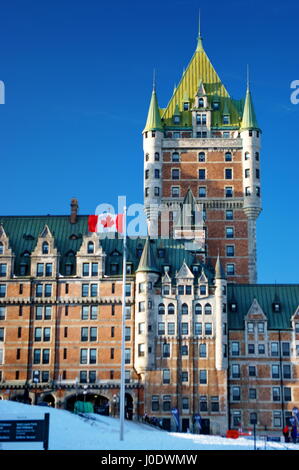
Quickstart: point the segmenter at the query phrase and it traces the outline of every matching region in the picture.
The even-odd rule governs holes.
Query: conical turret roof
[[[143,132],[149,131],[152,130],[158,130],[163,131],[163,127],[161,119],[157,96],[156,91],[154,86],[153,88],[149,109],[146,124]]]
[[[158,269],[155,259],[155,256],[152,249],[151,243],[149,238],[147,238],[144,246],[143,250],[138,267],[137,271],[135,272],[155,272],[160,273],[159,267]]]

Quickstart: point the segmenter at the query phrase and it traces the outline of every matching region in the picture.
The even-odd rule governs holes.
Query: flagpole
[[[123,279],[122,302],[122,323],[121,346],[121,372],[120,395],[120,441],[124,440],[124,429],[125,407],[125,312],[126,290],[126,243],[127,239],[126,216],[127,209],[125,205],[124,210],[123,225],[124,229],[123,238]]]

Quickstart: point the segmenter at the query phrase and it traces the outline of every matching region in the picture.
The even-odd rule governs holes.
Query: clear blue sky
[[[264,2],[259,0],[199,2],[195,0],[134,1],[66,0],[8,0],[1,2],[0,53],[0,78],[6,85],[6,103],[0,107],[1,200],[0,211],[1,215],[36,214],[64,214],[69,212],[70,198],[78,197],[81,214],[92,214],[99,203],[106,202],[116,205],[117,195],[126,195],[128,203],[143,202],[143,157],[141,132],[145,122],[151,92],[153,68],[157,69],[157,84],[160,107],[166,105],[177,82],[195,50],[199,7],[201,11],[204,46],[211,61],[232,97],[240,98],[245,95],[246,65],[250,63],[251,87],[259,123],[263,131],[263,146],[261,154],[263,203],[264,210],[258,221],[258,262],[259,282],[299,282],[298,240],[299,236],[298,198],[299,148],[298,140],[299,106],[291,103],[290,81],[299,80],[298,28],[299,6],[295,0]]]

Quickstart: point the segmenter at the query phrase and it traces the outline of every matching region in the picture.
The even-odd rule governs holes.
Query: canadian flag
[[[88,220],[88,231],[91,232],[103,233],[108,232],[116,232],[123,233],[123,214],[104,213],[97,215],[89,215]]]

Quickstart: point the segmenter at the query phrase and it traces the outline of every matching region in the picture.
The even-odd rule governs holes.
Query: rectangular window
[[[181,334],[184,335],[188,335],[188,323],[186,322],[182,322],[181,325]]]
[[[232,356],[239,356],[240,352],[240,349],[239,342],[237,342],[233,341],[231,344],[231,352]]]
[[[233,197],[233,187],[225,187],[225,197],[228,198]]]
[[[199,383],[202,384],[207,384],[207,371],[205,370],[200,370],[199,373]]]
[[[152,410],[153,412],[158,411],[159,411],[159,395],[152,395]]]
[[[96,364],[96,349],[90,349],[89,354],[89,363],[92,364]]]
[[[89,295],[89,285],[87,284],[82,284],[82,297],[88,297]]]
[[[212,323],[205,323],[205,335],[212,335]]]
[[[272,342],[271,345],[271,356],[274,357],[278,357],[279,355],[279,353],[278,342]]]
[[[96,320],[98,315],[98,306],[96,305],[92,305],[90,308],[90,319],[92,320]]]
[[[36,297],[42,297],[43,293],[43,288],[42,284],[37,284],[36,287]],[[1,285],[0,287],[1,289]]]
[[[188,382],[188,371],[182,371],[181,378],[182,380],[180,381],[184,382]]]
[[[41,341],[42,335],[42,328],[38,327],[36,327],[34,331],[34,341]]]
[[[163,411],[170,411],[171,409],[171,396],[169,395],[164,395],[163,398]]]
[[[82,266],[82,275],[85,276],[89,276],[89,265],[90,267],[89,263],[83,263]]]
[[[6,310],[4,306],[0,306],[0,320],[5,320],[5,312]]]
[[[199,411],[206,412],[208,411],[207,401],[207,397],[205,396],[200,396],[199,408],[201,410]]]
[[[201,336],[202,334],[202,323],[200,322],[195,322],[194,327],[194,334],[197,335]]]
[[[234,257],[235,255],[235,249],[234,245],[227,245],[226,248],[226,256],[229,257]]]
[[[275,401],[280,401],[281,397],[280,392],[280,387],[273,387],[272,390],[272,400]]]
[[[167,329],[168,335],[175,335],[175,323],[173,322],[169,322],[167,325]]]
[[[232,179],[232,169],[230,168],[226,168],[225,171],[225,179]]]
[[[52,276],[52,263],[46,263],[46,269],[45,276],[49,277]]]
[[[163,322],[159,322],[158,325],[158,335],[165,335],[165,323]]]
[[[228,276],[232,276],[235,275],[235,265],[230,263],[226,265],[226,273]]]
[[[129,327],[125,327],[125,341],[130,341],[131,339],[131,328]]]
[[[45,328],[44,327],[43,334],[43,341],[47,342],[50,341],[51,332],[51,328],[47,328],[49,327]]]
[[[204,169],[199,169],[198,172],[198,179],[202,180],[206,179],[206,170]]]
[[[162,373],[162,378],[163,384],[170,384],[170,370],[168,369],[164,369]]]
[[[97,341],[97,327],[91,327],[90,330],[90,341]]]
[[[275,365],[272,365],[271,369],[272,373],[272,378],[275,379],[279,379],[280,377],[280,367],[281,366],[273,364]]]
[[[45,297],[51,297],[52,295],[52,285],[50,284],[46,284],[45,287]]]
[[[232,401],[240,401],[240,387],[233,386],[232,389]]]
[[[98,293],[98,285],[96,284],[91,284],[91,297],[97,297]]]
[[[125,351],[125,364],[130,364],[131,360],[131,350],[130,348],[126,348]]]
[[[45,364],[49,364],[50,360],[50,349],[43,349],[42,354],[42,363]]]
[[[220,407],[219,406],[219,397],[217,396],[212,396],[211,399],[211,411],[214,412],[219,412]]]
[[[162,355],[165,359],[166,358],[170,357],[170,344],[168,343],[163,343],[162,348]]]
[[[38,320],[42,320],[43,316],[43,307],[41,306],[36,306],[35,315],[35,319]]]
[[[172,186],[171,189],[171,196],[174,197],[179,197],[180,195],[180,188],[176,186],[177,187]]]
[[[284,364],[283,367],[283,378],[286,379],[291,379],[291,365],[289,364]]]
[[[284,387],[283,391],[284,393],[284,401],[292,401],[291,392],[291,388],[289,387]]]
[[[126,284],[125,287],[125,295],[128,297],[132,296],[131,295],[131,284]]]
[[[226,220],[232,220],[234,219],[234,215],[233,210],[226,210]]]
[[[179,169],[172,169],[171,174],[173,180],[178,180],[180,176]]]
[[[33,354],[33,364],[40,364],[41,358],[41,350],[39,349],[34,349]]]
[[[49,320],[51,319],[52,311],[52,306],[47,306],[49,305],[45,306],[44,314],[44,318],[45,320]]]
[[[283,342],[282,345],[282,356],[286,357],[290,356],[290,344],[287,342]]]
[[[141,343],[142,344],[138,344],[138,357],[144,357],[145,353],[145,344]]]
[[[44,264],[42,263],[37,263],[36,270],[36,275],[39,276],[43,276],[44,274]]]
[[[240,378],[240,365],[238,364],[233,364],[231,368],[231,374],[232,378]]]
[[[199,187],[198,190],[198,197],[206,197],[207,194],[206,187]]]

